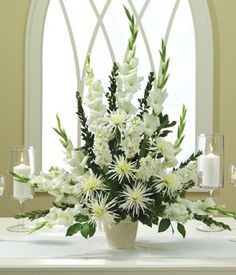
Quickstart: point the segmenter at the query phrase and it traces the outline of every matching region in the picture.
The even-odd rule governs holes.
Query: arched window
[[[146,78],[150,70],[158,73],[160,61],[158,51],[162,37],[167,41],[167,55],[171,58],[170,71],[170,78],[167,86],[168,96],[165,112],[174,120],[178,120],[184,102],[188,110],[187,116],[186,135],[181,158],[185,158],[195,150],[196,135],[202,132],[211,132],[213,123],[213,48],[211,22],[206,0],[126,0],[122,1],[108,0],[98,1],[90,0],[86,1],[70,0],[32,0],[26,30],[26,63],[25,86],[25,144],[35,145],[38,151],[37,157],[38,169],[45,169],[52,165],[60,165],[63,158],[58,138],[51,128],[56,125],[55,115],[58,111],[65,128],[75,144],[80,142],[76,111],[75,91],[79,89],[82,93],[86,93],[82,80],[85,75],[85,59],[88,52],[90,52],[96,77],[102,80],[105,88],[108,83],[108,75],[111,69],[112,61],[122,62],[126,48],[129,33],[127,20],[121,4],[125,4],[135,16],[140,30],[137,45],[137,55],[140,60],[140,67],[139,74]]]

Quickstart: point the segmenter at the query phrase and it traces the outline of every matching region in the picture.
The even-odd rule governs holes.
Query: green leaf
[[[139,219],[140,222],[150,227],[152,227],[152,222],[150,218],[148,216],[144,215],[140,215],[138,219]]]
[[[158,232],[163,232],[167,230],[171,224],[170,220],[165,218],[164,218],[160,221],[158,229]]]
[[[78,215],[77,214],[75,218],[76,222],[82,223],[85,222],[89,220],[89,217],[85,215],[79,214]]]
[[[66,237],[67,236],[71,236],[75,234],[81,230],[82,225],[80,223],[76,223],[74,224],[67,229]]]
[[[83,237],[87,239],[90,234],[90,227],[89,223],[84,223],[82,226],[81,230],[80,230]]]
[[[91,237],[95,234],[96,230],[96,224],[89,223],[90,229],[89,237]]]
[[[29,179],[29,178],[19,175],[11,171],[8,171],[10,175],[12,175],[15,179],[17,181],[23,183],[28,183]]]
[[[35,227],[31,229],[30,229],[28,233],[31,234],[38,230],[39,230],[45,226],[48,222],[49,221],[42,221],[44,222],[37,223]]]
[[[183,224],[178,223],[177,226],[177,228],[179,232],[183,237],[184,239],[186,235],[186,231],[185,228]]]

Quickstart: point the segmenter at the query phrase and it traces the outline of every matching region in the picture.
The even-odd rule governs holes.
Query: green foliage
[[[35,233],[34,232],[39,230],[47,225],[49,223],[46,221],[41,222],[37,223],[35,227],[29,230],[29,234]]]
[[[161,59],[161,75],[159,75],[158,80],[157,87],[161,90],[163,90],[169,78],[168,70],[169,66],[169,61],[170,61],[169,57],[167,60],[166,55],[166,45],[163,39],[162,38],[161,45],[161,50],[159,50],[159,52]]]
[[[138,30],[135,23],[134,15],[131,15],[128,9],[124,6],[124,9],[127,17],[129,21],[129,24],[131,35],[128,41],[128,44],[129,50],[133,51],[131,50],[135,51],[135,43],[137,38],[138,32]]]
[[[53,128],[54,131],[61,137],[60,141],[64,148],[66,148],[72,144],[71,140],[68,137],[66,132],[64,128],[61,127],[61,122],[58,114],[56,114],[57,124],[57,128]]]
[[[80,223],[87,222],[89,219],[89,217],[85,215],[79,214],[75,216],[75,221]]]
[[[152,227],[152,222],[150,216],[149,216],[142,214],[140,216],[139,214],[138,220],[145,225],[150,226],[148,227]]]
[[[149,147],[150,143],[149,145],[149,140],[147,136],[144,136],[144,137],[140,144],[140,149],[139,158],[146,157],[149,151]]]
[[[87,118],[86,118],[82,103],[82,99],[79,92],[77,91],[76,95],[77,103],[77,114],[79,117],[81,124],[82,139],[85,141],[85,145],[83,147],[84,149],[87,153],[90,158],[89,160],[89,164],[91,164],[95,158],[95,155],[92,148],[93,148],[94,142],[94,134],[91,132],[90,131],[87,124]]]
[[[109,77],[110,81],[109,92],[108,92],[105,94],[107,98],[108,102],[108,113],[110,113],[117,110],[118,108],[116,103],[116,99],[115,95],[117,91],[117,83],[116,79],[118,75],[118,70],[119,68],[116,62],[114,62],[113,65],[112,72],[111,70],[111,75]]]
[[[96,225],[94,223],[84,222],[78,222],[70,226],[67,230],[66,236],[70,236],[74,235],[80,231],[81,235],[85,238],[91,237],[95,234],[96,230]]]
[[[80,231],[82,226],[82,224],[78,223],[76,223],[72,225],[67,229],[66,236],[70,236],[74,235]]]
[[[47,215],[49,212],[49,210],[33,210],[35,211],[28,212],[21,214],[15,215],[15,217],[16,219],[27,218],[32,221],[43,217]]]
[[[198,152],[194,154],[195,153],[191,154],[191,155],[185,162],[181,162],[179,168],[183,168],[187,166],[190,162],[195,161],[199,158],[198,157],[202,155],[202,153],[203,152],[199,151]]]
[[[141,118],[142,119],[145,112],[148,112],[148,110],[150,107],[148,104],[147,100],[150,94],[150,92],[153,86],[153,83],[155,79],[154,72],[150,72],[149,76],[148,77],[148,81],[144,91],[144,95],[142,99],[138,99],[139,103],[139,112],[140,112],[137,116]]]
[[[179,147],[183,141],[185,136],[184,133],[184,131],[186,123],[186,114],[187,110],[185,106],[186,105],[183,105],[181,114],[178,128],[177,133],[177,139],[175,143],[175,147]]]
[[[171,225],[171,221],[168,219],[165,218],[161,219],[161,220],[158,227],[158,232],[163,232],[167,230],[170,226]]]
[[[225,210],[222,206],[217,206],[213,207],[209,207],[208,206],[207,211],[211,211],[218,212],[218,213],[228,217],[230,217],[236,220],[236,213],[232,211]]]
[[[170,128],[176,125],[176,121],[169,122],[171,121],[169,121],[169,117],[166,113],[164,116],[161,112],[158,117],[159,117],[160,122],[160,126],[158,128],[154,133],[152,137],[152,138],[156,138],[157,136],[161,137],[165,137],[166,136],[171,132],[172,132],[171,130],[167,130],[165,129]]]
[[[57,208],[59,208],[63,210],[66,210],[68,208],[74,208],[74,204],[70,204],[63,202],[59,203],[61,204],[54,202],[52,202],[53,206]]]
[[[194,217],[196,220],[201,221],[206,224],[206,225],[211,226],[213,225],[224,229],[227,230],[231,231],[231,230],[230,226],[222,222],[220,222],[215,220],[211,217],[207,215],[196,215],[195,213]]]
[[[184,239],[186,235],[186,231],[184,225],[180,223],[177,223],[177,229],[179,233],[183,236]]]
[[[9,171],[9,174],[13,176],[14,177],[16,181],[23,183],[28,183],[29,179],[30,178],[20,175],[19,175],[11,171]]]

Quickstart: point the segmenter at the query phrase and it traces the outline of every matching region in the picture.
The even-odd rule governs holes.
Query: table
[[[173,274],[177,275],[184,274],[197,274],[204,275],[208,274],[221,275],[225,274],[229,275],[236,274],[236,242],[229,242],[228,239],[230,235],[236,234],[236,222],[229,218],[220,218],[232,226],[232,232],[225,231],[216,233],[206,233],[197,231],[198,222],[192,221],[186,225],[187,233],[186,239],[183,239],[177,232],[174,236],[170,231],[162,233],[157,233],[157,227],[151,228],[139,226],[136,247],[127,251],[109,249],[106,245],[104,233],[99,231],[92,239],[87,240],[83,239],[80,235],[71,237],[64,237],[65,229],[60,227],[55,228],[55,230],[44,230],[31,235],[23,233],[11,233],[6,230],[7,227],[17,222],[12,218],[0,218],[0,238],[5,239],[0,244],[0,274],[13,275],[26,275],[37,274],[52,275],[57,274],[62,275],[67,274],[96,275],[108,274],[121,275],[131,274],[140,275],[150,275],[159,274],[166,275]]]

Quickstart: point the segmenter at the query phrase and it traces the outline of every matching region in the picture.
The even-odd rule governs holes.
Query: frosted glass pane
[[[170,66],[170,79],[168,83],[167,88],[169,95],[165,105],[167,112],[172,120],[179,120],[179,116],[183,102],[187,108],[187,121],[185,131],[185,139],[182,145],[183,150],[178,159],[185,159],[195,150],[195,121],[196,117],[195,112],[196,111],[195,104],[195,42],[194,31],[191,12],[188,1],[186,0],[181,0],[171,30],[167,51],[171,59]],[[176,136],[174,134],[173,140]]]
[[[63,166],[61,151],[57,136],[51,131],[51,127],[55,125],[55,112],[59,113],[65,128],[76,145],[77,127],[77,118],[75,114],[76,106],[75,98],[76,84],[76,75],[73,54],[67,28],[58,0],[51,0],[49,7],[45,25],[43,61],[43,169],[47,168],[51,164]],[[63,0],[70,20],[77,50],[80,73],[77,78],[82,78],[84,64],[89,46],[91,46],[91,61],[96,79],[101,79],[106,90],[109,83],[108,76],[111,70],[112,62],[112,55],[108,46],[109,40],[117,62],[122,63],[126,51],[129,34],[128,22],[122,5],[126,5],[132,12],[129,0],[112,0],[103,19],[105,29],[109,38],[108,42],[100,25],[96,30],[97,18],[91,4],[95,4],[100,15],[107,1]],[[169,114],[171,119],[178,119],[183,103],[188,107],[186,131],[186,138],[180,159],[185,159],[195,148],[195,49],[194,32],[191,11],[187,0],[181,0],[171,30],[167,48],[167,53],[171,58],[170,72],[171,76],[167,88],[169,96],[165,106],[165,113]],[[147,77],[153,63],[156,71],[158,72],[160,63],[159,52],[161,38],[165,37],[167,26],[174,6],[176,2],[175,0],[133,0],[132,2],[139,16],[145,2],[149,4],[140,20],[145,34],[140,31],[137,41],[137,55],[140,61],[139,74],[145,77],[142,87],[142,93],[147,81]],[[149,44],[145,44],[145,35]],[[150,47],[150,53],[146,50]],[[176,138],[176,134],[170,138]],[[84,93],[86,94],[86,87]]]
[[[56,116],[57,111],[60,116],[63,124],[75,144],[76,140],[77,130],[76,124],[77,122],[75,97],[76,87],[76,79],[73,55],[67,30],[59,4],[58,0],[50,2],[48,13],[45,24],[45,28],[43,50],[43,95],[42,118],[43,123],[42,140],[43,171],[53,165],[62,166],[64,157],[62,151],[62,147],[56,134],[51,128],[56,126]]]
[[[88,49],[88,48],[92,35],[94,29],[97,21],[95,14],[90,4],[90,1],[76,0],[65,0],[64,2],[68,15],[71,25],[76,45],[80,68],[82,70],[86,57]]]

